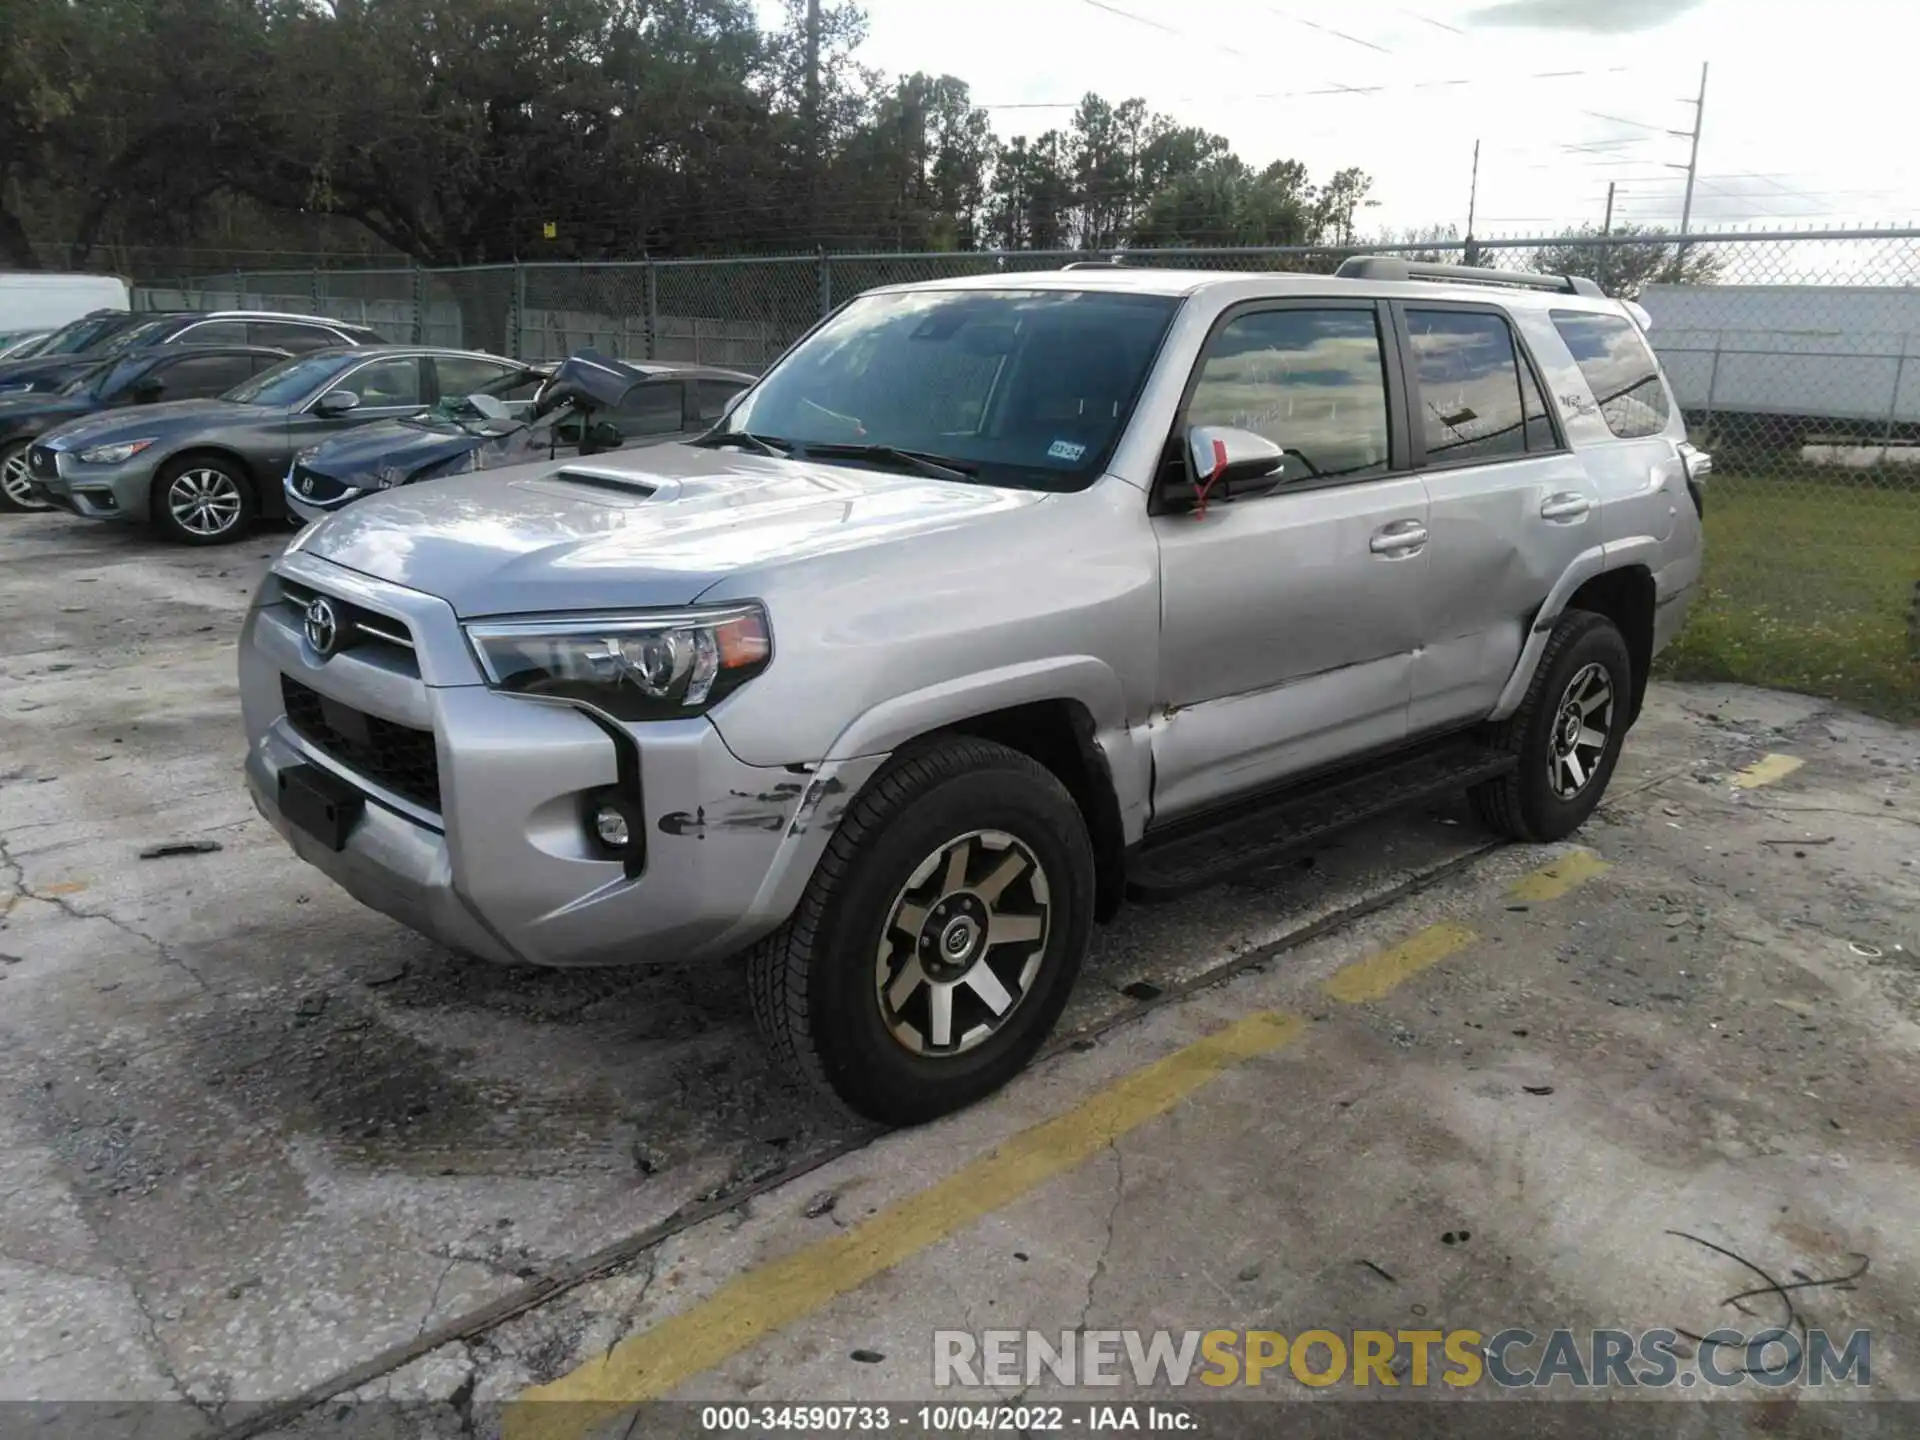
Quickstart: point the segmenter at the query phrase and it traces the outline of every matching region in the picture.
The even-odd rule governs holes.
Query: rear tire
[[[40,513],[54,508],[50,502],[35,497],[31,492],[27,466],[28,442],[23,440],[0,446],[0,513]]]
[[[258,500],[251,480],[234,461],[214,456],[187,456],[168,465],[154,481],[150,513],[151,522],[162,535],[178,543],[200,546],[230,543],[245,536],[258,512]]]
[[[857,1115],[889,1125],[920,1124],[992,1094],[1023,1069],[1051,1032],[1068,998],[1090,935],[1094,895],[1094,854],[1080,812],[1060,780],[1031,758],[993,742],[954,736],[903,753],[875,778],[846,812],[791,919],[749,956],[749,985],[756,1020],[779,1061]]]
[[[1576,830],[1599,804],[1617,762],[1627,728],[1633,685],[1631,659],[1625,641],[1611,620],[1593,612],[1570,610],[1560,618],[1549,638],[1523,702],[1511,717],[1491,727],[1490,743],[1519,757],[1517,769],[1474,788],[1469,795],[1478,818],[1489,828],[1515,839],[1540,842],[1558,841]]]

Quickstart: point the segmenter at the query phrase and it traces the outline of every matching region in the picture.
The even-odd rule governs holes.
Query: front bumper
[[[35,443],[28,451],[29,475],[36,496],[83,518],[145,521],[149,515],[154,468],[138,457],[116,466],[81,462],[74,454]]]
[[[314,522],[336,512],[369,492],[366,488],[347,484],[330,477],[318,474],[296,460],[290,466],[282,481],[283,498],[289,512],[307,523]]]
[[[736,759],[705,719],[607,728],[573,707],[502,695],[485,687],[446,604],[296,552],[279,561],[246,621],[240,645],[240,680],[248,737],[246,776],[256,806],[297,852],[362,902],[449,946],[487,959],[561,967],[698,961],[735,952],[777,927],[795,907],[846,801],[877,768],[883,756],[801,770],[750,766]],[[389,789],[288,721],[282,676],[364,714],[432,734],[439,810]],[[293,764],[315,764],[368,797],[363,813],[338,852],[289,823],[279,808],[279,773]],[[369,613],[388,633],[411,634],[412,649],[375,643],[318,657],[282,587],[288,584],[329,595]],[[636,876],[595,844],[586,829],[587,797],[622,784],[622,746],[645,820],[645,865]]]

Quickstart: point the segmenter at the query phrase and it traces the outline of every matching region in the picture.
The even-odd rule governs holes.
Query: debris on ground
[[[169,842],[148,847],[139,852],[139,858],[144,860],[220,852],[224,847],[217,841],[201,839],[199,840]]]

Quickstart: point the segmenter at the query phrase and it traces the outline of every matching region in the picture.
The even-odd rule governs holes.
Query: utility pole
[[[1478,259],[1477,248],[1474,241],[1474,227],[1477,209],[1477,180],[1481,141],[1476,137],[1473,153],[1470,186],[1470,193],[1463,260],[1466,265],[1475,265]]]
[[[820,0],[808,0],[806,23],[805,129],[806,133],[808,194],[807,203],[809,233],[816,248],[821,248],[820,175],[823,163],[821,112],[820,38],[821,22]]]
[[[1608,188],[1599,259],[1600,283],[1603,290],[1607,289],[1611,271],[1612,247],[1606,242],[1610,237],[1615,198],[1616,182],[1610,182]]]
[[[1708,64],[1703,61],[1697,99],[1691,102],[1696,112],[1693,126],[1690,133],[1690,154],[1686,169],[1686,178],[1679,234],[1684,239],[1689,230],[1700,140],[1704,122],[1704,113],[1708,76]]]

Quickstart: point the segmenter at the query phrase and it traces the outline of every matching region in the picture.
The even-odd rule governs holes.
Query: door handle
[[[1591,498],[1576,492],[1561,492],[1549,496],[1540,507],[1541,517],[1550,520],[1568,520],[1580,518],[1588,514],[1592,507]]]
[[[1379,555],[1398,556],[1417,550],[1427,542],[1428,534],[1425,524],[1417,520],[1401,520],[1383,526],[1372,535],[1369,544],[1370,552]]]

